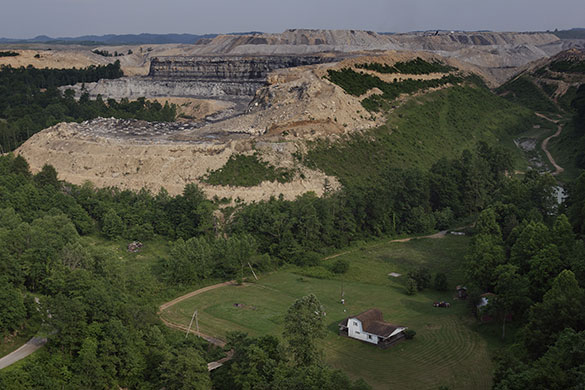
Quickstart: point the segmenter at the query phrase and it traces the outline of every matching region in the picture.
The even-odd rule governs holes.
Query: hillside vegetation
[[[448,73],[456,69],[454,68],[443,64],[437,61],[429,62],[417,57],[416,59],[410,61],[398,62],[392,65],[376,63],[371,63],[357,64],[355,68],[372,70],[381,73],[391,73],[410,74],[417,75],[435,73]]]
[[[499,87],[496,91],[509,101],[522,105],[535,111],[557,113],[560,111],[552,99],[547,95],[543,89],[536,84],[527,76],[523,75],[508,82]]]
[[[382,91],[382,95],[374,95],[367,98],[362,101],[362,105],[369,111],[377,112],[383,109],[387,110],[390,103],[402,94],[408,94],[427,89],[439,87],[448,84],[459,84],[464,78],[453,75],[446,75],[438,79],[422,80],[408,79],[400,81],[388,82],[382,81],[379,77],[364,73],[359,73],[349,68],[344,68],[340,70],[328,70],[328,79],[342,88],[348,93],[355,96],[361,96],[373,88],[377,88]]]
[[[201,181],[214,185],[220,185],[241,186],[248,187],[258,185],[264,181],[284,183],[289,182],[294,178],[294,171],[283,168],[277,168],[259,159],[257,154],[250,156],[238,154],[239,155],[232,155],[222,168],[209,172]]]
[[[487,89],[465,86],[457,86],[427,94],[409,101],[391,114],[385,125],[367,132],[353,135],[342,141],[333,143],[325,141],[316,141],[307,155],[307,163],[339,178],[345,185],[352,182],[373,183],[385,171],[391,168],[413,167],[427,169],[442,157],[453,158],[464,150],[473,148],[480,140],[492,145],[499,144],[507,145],[512,152],[518,153],[511,143],[511,135],[530,125],[532,114],[530,110],[508,102],[494,95]],[[520,157],[516,153],[516,161]]]

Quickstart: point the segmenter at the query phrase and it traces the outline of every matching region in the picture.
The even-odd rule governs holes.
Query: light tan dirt
[[[29,66],[30,64],[36,68],[74,68],[72,67],[81,68],[93,65],[106,65],[114,61],[109,61],[106,57],[100,56],[92,53],[88,50],[14,50],[10,49],[10,51],[18,52],[20,56],[10,57],[0,57],[0,65],[10,65],[13,67]],[[34,58],[38,54],[41,58]]]
[[[321,197],[326,189],[326,183],[334,190],[340,187],[336,179],[317,171],[301,168],[305,178],[298,177],[290,183],[264,182],[257,186],[247,187],[213,186],[199,181],[208,171],[220,169],[233,153],[252,153],[250,142],[233,140],[222,142],[174,143],[161,140],[150,143],[143,143],[83,134],[79,131],[79,125],[73,123],[67,124],[63,123],[45,130],[33,136],[15,152],[27,158],[33,172],[38,172],[44,164],[50,163],[57,170],[59,179],[79,185],[89,181],[98,187],[116,186],[121,189],[139,190],[145,188],[155,193],[163,187],[173,196],[182,193],[186,184],[195,183],[210,197],[240,199],[247,202],[283,195],[285,199],[293,199],[311,190]],[[280,159],[292,161],[291,150],[267,152],[267,155],[273,154],[272,160]],[[268,144],[267,148],[272,149],[273,144]]]
[[[170,104],[175,104],[177,107],[177,121],[186,121],[203,119],[207,116],[224,110],[234,105],[235,104],[225,101],[205,99],[187,98],[176,97],[147,97],[147,100],[156,101],[163,105],[168,102]]]

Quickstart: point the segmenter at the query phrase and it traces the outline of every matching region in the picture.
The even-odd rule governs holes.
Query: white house
[[[383,321],[383,317],[381,311],[377,309],[370,309],[355,316],[351,316],[347,318],[339,324],[339,330],[340,334],[349,337],[374,344],[384,348],[404,339],[404,331],[408,328],[402,326],[394,325]]]

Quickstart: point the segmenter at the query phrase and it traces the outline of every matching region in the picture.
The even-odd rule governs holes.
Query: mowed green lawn
[[[188,324],[195,309],[199,310],[199,329],[206,334],[221,337],[228,331],[239,330],[254,336],[269,334],[282,336],[283,319],[287,309],[298,298],[311,293],[315,293],[326,309],[327,334],[321,343],[327,363],[346,372],[353,378],[362,377],[376,389],[436,389],[442,385],[455,389],[490,389],[492,369],[486,340],[474,330],[475,319],[470,315],[467,302],[454,300],[454,290],[442,293],[429,289],[414,296],[406,296],[403,284],[404,277],[392,278],[386,275],[391,272],[404,273],[422,263],[435,271],[446,272],[453,287],[462,276],[460,267],[468,242],[468,238],[448,236],[442,239],[421,239],[405,243],[376,243],[338,257],[350,260],[350,270],[343,277],[346,305],[340,304],[341,279],[317,279],[299,275],[293,270],[284,270],[261,276],[259,281],[241,286],[228,286],[213,290],[184,301],[170,308],[163,314],[165,318],[179,323]],[[403,342],[387,350],[381,350],[371,345],[337,335],[337,324],[348,315],[353,315],[373,307],[381,309],[386,321],[409,327],[417,332],[415,340]],[[450,309],[435,308],[431,305],[434,300],[448,300],[452,305]],[[244,305],[236,308],[235,303]]]

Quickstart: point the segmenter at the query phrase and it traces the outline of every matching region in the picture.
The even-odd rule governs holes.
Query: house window
[[[372,340],[370,339],[372,339],[372,335],[368,334],[368,339]]]
[[[353,321],[353,324],[356,328],[358,325],[359,324],[355,321]]]

